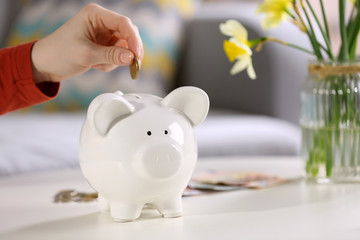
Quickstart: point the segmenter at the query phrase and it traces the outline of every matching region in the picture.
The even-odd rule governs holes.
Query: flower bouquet
[[[236,74],[246,69],[249,77],[254,80],[257,76],[252,63],[253,48],[257,52],[261,50],[262,46],[268,42],[272,42],[294,48],[307,53],[314,58],[308,64],[308,77],[305,82],[301,95],[302,106],[300,123],[303,131],[302,140],[302,155],[306,163],[305,169],[307,177],[318,182],[327,182],[360,181],[360,61],[356,58],[357,40],[360,29],[360,0],[338,0],[339,34],[341,38],[341,42],[338,52],[333,49],[326,11],[325,0],[316,0],[320,9],[315,10],[310,0],[266,0],[258,6],[257,13],[267,15],[262,20],[262,28],[267,29],[276,27],[283,21],[290,21],[301,31],[307,35],[312,48],[308,49],[279,39],[267,36],[254,39],[248,39],[247,31],[242,24],[235,20],[230,20],[220,24],[220,31],[230,39],[224,41],[224,50],[230,62],[236,62],[230,70],[230,74]]]

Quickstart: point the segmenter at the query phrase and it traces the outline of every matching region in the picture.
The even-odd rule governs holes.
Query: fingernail
[[[130,65],[132,62],[133,58],[133,54],[129,52],[123,52],[122,54],[121,52],[120,58],[121,62],[127,65]]]

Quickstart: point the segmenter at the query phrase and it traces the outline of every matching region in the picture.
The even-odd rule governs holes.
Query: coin
[[[139,72],[139,62],[136,56],[135,55],[133,62],[129,67],[130,73],[132,79],[135,80],[138,78]]]
[[[76,192],[75,190],[63,190],[61,191],[54,196],[54,202],[58,203],[61,202],[61,203],[73,201],[72,200],[74,194],[75,196]]]
[[[62,190],[54,196],[54,202],[57,203],[77,202],[87,202],[95,200],[98,198],[98,193],[94,192],[95,193],[90,193],[78,192],[75,190]]]

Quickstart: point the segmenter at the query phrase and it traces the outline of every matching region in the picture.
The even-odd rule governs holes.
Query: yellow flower
[[[255,79],[256,75],[252,63],[252,51],[248,39],[248,34],[246,29],[240,23],[235,20],[229,20],[224,23],[220,23],[220,31],[225,35],[230,37],[230,39],[224,41],[224,50],[230,62],[234,62],[236,59],[236,62],[230,71],[232,75],[236,74],[242,71],[246,68],[248,74],[251,79]]]
[[[278,26],[279,25],[281,21],[283,21],[287,20],[289,16],[288,13],[293,7],[292,4],[293,0],[266,0],[261,4],[260,4],[257,10],[257,13],[265,13],[266,17],[262,20],[262,27],[265,29],[273,28]]]
[[[351,3],[355,5],[357,0],[350,0]]]

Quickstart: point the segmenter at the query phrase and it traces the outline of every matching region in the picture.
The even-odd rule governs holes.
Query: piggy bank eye
[[[168,130],[165,130],[164,133],[166,136],[168,134]]]
[[[149,136],[152,134],[151,131],[148,131],[147,134]]]

